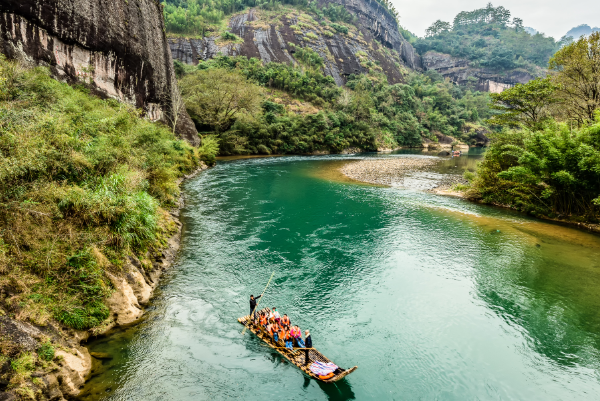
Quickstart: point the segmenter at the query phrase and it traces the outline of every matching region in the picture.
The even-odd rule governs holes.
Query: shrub
[[[53,360],[55,355],[55,350],[50,341],[45,341],[47,342],[42,343],[38,349],[37,351],[38,355],[42,360],[49,361]]]
[[[346,34],[348,34],[348,27],[335,23],[331,23],[330,26],[338,32]]]
[[[236,41],[241,40],[238,36],[228,31],[225,31],[221,36],[223,40],[230,41]]]

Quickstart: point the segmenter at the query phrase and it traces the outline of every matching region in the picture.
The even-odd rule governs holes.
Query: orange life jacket
[[[290,321],[289,317],[284,316],[282,319],[282,324],[287,325],[291,324],[290,323]]]
[[[262,325],[266,325],[267,321],[266,316],[262,315],[260,318],[260,324]]]

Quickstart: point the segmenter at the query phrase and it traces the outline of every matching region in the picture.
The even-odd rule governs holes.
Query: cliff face
[[[477,90],[494,93],[499,93],[506,89],[511,87],[518,83],[526,83],[535,78],[531,73],[523,70],[512,70],[504,73],[500,73],[487,69],[472,67],[468,60],[455,58],[447,54],[439,53],[433,51],[429,51],[422,56],[422,60],[424,69],[436,71],[456,84],[463,85],[474,83]]]
[[[341,33],[328,26],[324,26],[307,15],[297,11],[283,12],[276,18],[263,17],[261,10],[251,9],[244,13],[233,16],[229,22],[229,31],[239,36],[244,43],[222,42],[219,37],[208,37],[200,39],[169,39],[169,44],[174,58],[188,64],[196,64],[200,61],[209,59],[219,54],[232,56],[239,55],[258,58],[266,62],[296,63],[293,46],[308,47],[317,52],[324,59],[324,73],[332,76],[338,85],[343,85],[350,74],[365,73],[371,68],[385,72],[390,83],[402,82],[401,66],[413,69],[421,69],[421,60],[412,47],[399,33],[392,16],[375,1],[367,0],[329,0],[321,2],[321,6],[331,2],[345,5],[347,10],[357,16],[357,25],[347,33]]]
[[[90,85],[98,94],[129,103],[143,109],[151,120],[162,120],[171,125],[177,120],[176,132],[193,144],[198,142],[197,133],[184,108],[177,105],[177,88],[169,46],[166,40],[161,6],[154,0],[1,0],[0,5],[0,50],[9,56],[31,64],[48,66],[57,78],[73,82],[82,81]],[[176,113],[180,118],[173,118]]]

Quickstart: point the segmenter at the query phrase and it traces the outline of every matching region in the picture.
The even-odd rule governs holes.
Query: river
[[[278,400],[282,399],[325,400],[471,400],[475,399],[580,400],[600,398],[600,237],[568,227],[529,218],[509,211],[410,189],[365,185],[342,178],[337,170],[344,160],[366,157],[427,157],[400,153],[384,155],[281,157],[224,161],[183,185],[187,204],[182,212],[183,236],[180,258],[163,280],[142,323],[88,344],[91,351],[111,353],[113,359],[99,362],[81,400]],[[248,296],[261,293],[272,272],[276,273],[261,306],[275,306],[303,329],[310,329],[315,347],[344,369],[358,364],[358,370],[334,385],[311,380],[248,332],[243,337],[237,318],[248,313]],[[439,173],[474,165],[477,153],[458,159],[447,159]]]

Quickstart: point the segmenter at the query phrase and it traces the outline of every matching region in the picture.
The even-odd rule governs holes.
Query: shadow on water
[[[320,388],[330,401],[341,401],[352,400],[356,399],[351,387],[348,381],[347,382],[346,378],[334,383],[327,383],[317,382]]]

